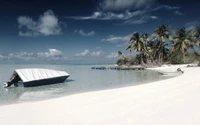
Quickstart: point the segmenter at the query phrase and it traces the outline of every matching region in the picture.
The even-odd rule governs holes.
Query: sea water
[[[0,67],[0,105],[10,104],[29,101],[36,101],[65,96],[92,91],[96,91],[124,87],[137,85],[146,83],[166,79],[171,77],[168,76],[161,76],[158,72],[147,70],[138,70],[140,71],[132,70],[97,70],[91,69],[92,65],[33,65],[29,64],[23,65],[8,65],[2,64]],[[9,80],[12,74],[15,69],[19,69],[21,68],[45,68],[57,70],[61,70],[65,71],[71,75],[64,83],[55,84],[35,87],[22,87],[24,86],[15,87],[3,88],[3,83]]]

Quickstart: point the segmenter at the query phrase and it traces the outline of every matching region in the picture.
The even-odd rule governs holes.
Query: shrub
[[[121,58],[117,60],[116,64],[120,66],[122,65],[126,65],[128,61],[126,57],[122,58]]]

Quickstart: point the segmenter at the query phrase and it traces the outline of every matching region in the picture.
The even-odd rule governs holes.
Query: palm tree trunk
[[[142,52],[140,56],[140,61],[141,65],[144,65],[143,56]]]
[[[162,35],[161,39],[160,48],[161,46],[161,50],[160,57],[161,55],[160,60],[160,65],[164,64],[163,63],[163,47],[164,37]]]
[[[140,55],[140,64],[143,65],[142,59],[142,55]]]
[[[159,55],[159,65],[162,65],[162,51]]]
[[[161,66],[163,63],[163,50],[162,48],[161,57]]]
[[[183,63],[185,63],[185,52],[183,52]]]

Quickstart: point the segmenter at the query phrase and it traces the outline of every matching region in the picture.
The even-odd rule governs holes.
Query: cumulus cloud
[[[44,36],[53,35],[57,35],[62,34],[61,29],[58,18],[55,16],[52,10],[47,10],[49,11],[43,12],[45,13],[41,15],[37,21],[34,21],[31,17],[25,16],[21,16],[17,18],[17,19],[19,26],[20,31],[19,32],[19,36],[27,36],[25,37],[36,36],[42,35]]]
[[[91,31],[87,33],[82,30],[81,28],[80,30],[76,30],[74,31],[82,36],[93,36],[97,34],[93,31]]]
[[[108,58],[117,58],[118,57],[118,53],[114,52],[109,54],[105,57]]]
[[[39,58],[49,58],[50,57],[50,53],[48,52],[38,52],[37,55]]]
[[[84,52],[78,53],[75,55],[77,56],[86,56],[91,52],[87,49],[83,51]]]
[[[154,0],[104,0],[102,1],[104,2],[100,3],[100,7],[104,10],[111,11],[115,11],[131,9],[137,9],[143,7],[147,7],[151,5],[156,1]]]
[[[62,52],[58,50],[54,49],[49,49],[49,51],[47,52],[39,52],[35,53],[25,52],[24,51],[15,53],[11,53],[7,55],[2,56],[3,59],[10,60],[17,60],[24,61],[33,60],[38,61],[45,60],[49,61],[47,60],[66,60],[67,58],[63,56]],[[1,59],[1,55],[0,57]]]
[[[98,57],[102,55],[103,51],[102,53],[102,50],[98,50],[93,52],[92,51],[91,56],[93,56]]]
[[[81,57],[87,56],[98,57],[102,55],[103,53],[103,51],[101,50],[93,51],[91,52],[90,50],[86,49],[87,50],[82,51],[84,52],[78,53],[74,56],[80,56],[78,57],[83,56]]]
[[[66,60],[67,58],[63,56],[62,52],[60,50],[54,49],[49,49],[49,52],[38,52],[37,54],[37,58],[41,59],[42,60],[47,60],[45,59],[50,60]]]
[[[14,54],[12,53],[7,56],[7,59],[14,59],[27,60],[35,60],[37,57],[37,55],[33,53],[23,52],[24,51],[17,53]]]
[[[130,40],[130,36],[132,35],[122,36],[124,37],[118,37],[111,35],[107,38],[105,39],[100,40],[103,42],[117,43],[121,42],[125,42]]]
[[[58,50],[54,49],[49,49],[49,54],[52,56],[62,56],[62,52]]]
[[[2,54],[0,54],[0,60],[4,60],[8,59],[8,57]]]

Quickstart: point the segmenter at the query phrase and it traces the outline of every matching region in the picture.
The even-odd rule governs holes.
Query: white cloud
[[[132,20],[133,19],[128,20],[121,24],[142,24],[148,22],[150,20],[156,20],[159,18],[156,16],[144,16],[138,19],[134,19]]]
[[[116,47],[120,48],[124,48],[128,46],[129,42],[128,40],[127,42],[125,42],[121,44],[116,45]]]
[[[131,33],[130,35],[122,36],[119,37],[111,35],[107,38],[105,39],[100,40],[103,42],[109,42],[115,44],[117,44],[116,47],[121,47],[119,48],[124,47],[122,48],[127,47],[128,44],[130,40],[130,38],[132,35]]]
[[[118,53],[114,52],[112,53],[110,53],[110,54],[105,57],[107,58],[117,58],[118,57]]]
[[[196,26],[192,25],[185,28],[188,30],[194,30]]]
[[[78,57],[83,56],[81,57],[86,56],[98,57],[102,55],[103,55],[103,51],[101,50],[93,51],[91,52],[90,50],[86,49],[87,50],[82,51],[84,52],[78,53],[74,56],[80,56]]]
[[[156,1],[154,0],[104,0],[102,1],[104,2],[100,3],[100,7],[104,10],[113,11],[125,10],[136,9],[143,7],[146,7],[151,5]]]
[[[94,36],[96,33],[93,31],[90,32],[86,35],[90,36]]]
[[[130,40],[130,36],[132,35],[129,35],[122,37],[111,36],[113,35],[109,36],[108,38],[100,40],[103,42],[109,42],[114,43],[125,42]]]
[[[0,54],[0,59],[2,60],[7,59],[9,58],[4,55]]]
[[[61,30],[61,28],[59,24],[58,18],[54,15],[53,11],[49,10],[42,15],[41,15],[37,21],[34,21],[31,17],[25,16],[21,16],[17,18],[17,19],[19,26],[20,31],[19,32],[19,36],[27,36],[25,37],[32,36],[37,36],[42,35],[46,36],[51,35],[58,35],[62,33]],[[24,27],[26,31],[21,31],[24,30]]]
[[[62,56],[62,52],[58,50],[54,49],[49,49],[49,54],[52,56]]]
[[[25,52],[24,51],[16,53],[11,53],[5,56],[4,55],[4,59],[11,60],[18,60],[22,61],[25,60],[25,61],[29,60],[33,60],[38,61],[45,60],[49,61],[47,60],[66,60],[67,58],[63,56],[61,51],[54,49],[49,49],[49,51],[47,52],[39,52],[35,53]]]
[[[93,52],[92,51],[91,56],[93,56],[98,57],[102,55],[103,51],[102,53],[102,50],[98,50]]]
[[[29,31],[25,32],[19,31],[19,36],[26,37],[37,36],[39,34],[35,33]]]
[[[198,26],[200,23],[200,22],[196,21],[194,21],[186,23],[185,28],[186,26],[186,30],[195,30],[196,26]]]
[[[122,22],[118,23],[119,25],[124,24],[142,24],[148,22],[148,21],[158,19],[158,17],[156,16],[151,16],[151,14],[162,9],[171,10],[173,10],[175,14],[181,15],[184,13],[182,13],[179,11],[177,11],[181,8],[179,6],[159,5],[155,5],[155,4],[157,0],[101,0],[101,1],[97,7],[98,8],[95,12],[88,16],[79,16],[65,17],[69,19],[82,20],[122,20]]]
[[[91,31],[87,33],[85,32],[81,29],[79,30],[75,30],[75,32],[80,34],[82,36],[93,36],[97,34],[93,31]]]
[[[173,12],[175,13],[173,14],[180,15],[180,16],[185,14],[183,14],[183,13],[178,10],[177,10]]]
[[[176,10],[181,8],[177,6],[161,5],[157,7],[153,10],[167,9],[165,10]]]
[[[37,58],[43,59],[56,60],[64,60],[67,58],[65,57],[64,57],[61,51],[56,49],[49,49],[49,52],[39,52],[35,55],[37,55]]]
[[[135,17],[141,15],[145,13],[145,11],[139,10],[133,12],[127,11],[119,13],[107,12],[101,12],[99,11],[95,12],[90,16],[83,16],[71,17],[67,17],[65,18],[69,18],[77,20],[90,20],[88,19],[92,20],[90,19],[95,20],[124,20],[129,19],[133,17]]]
[[[3,55],[0,54],[0,58],[3,58]]]
[[[50,56],[49,52],[38,52],[37,55],[39,58],[49,58]]]
[[[91,52],[87,49],[83,51],[84,52],[78,53],[75,55],[77,56],[86,56]]]
[[[150,16],[151,19],[158,19],[158,17],[156,16]]]
[[[12,53],[7,56],[7,59],[14,59],[27,60],[32,60],[36,59],[37,56],[33,53],[23,52],[24,51],[17,53],[14,54]]]

